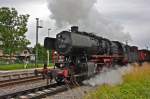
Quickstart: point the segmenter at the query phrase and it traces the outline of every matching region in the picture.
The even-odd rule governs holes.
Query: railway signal
[[[38,46],[37,48],[38,40],[38,30],[39,28],[43,28],[43,27],[39,25],[39,18],[36,18],[36,47],[35,60],[35,66],[38,67],[37,62],[38,64]]]

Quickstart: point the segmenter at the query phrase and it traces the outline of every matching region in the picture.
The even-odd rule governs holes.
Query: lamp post
[[[146,49],[149,50],[149,48],[150,47],[146,46]]]
[[[38,67],[37,62],[38,64],[38,46],[37,48],[38,42],[38,29],[40,28],[44,28],[41,26],[39,26],[39,18],[36,18],[36,47],[35,60],[35,66]]]
[[[48,32],[48,38],[49,36],[49,32],[51,29],[49,27]]]
[[[49,67],[49,50],[47,50],[47,64]],[[48,32],[48,38],[49,36],[49,32],[51,29],[49,27]]]

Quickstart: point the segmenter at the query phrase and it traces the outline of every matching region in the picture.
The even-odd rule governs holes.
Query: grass
[[[0,70],[12,70],[25,69],[24,64],[10,64],[6,65],[0,65]],[[27,68],[35,68],[35,65],[33,64],[29,64],[28,63]],[[43,66],[43,64],[38,64],[38,68],[44,67]],[[53,64],[51,62],[49,66],[53,66]]]
[[[114,86],[105,85],[101,86],[100,87],[95,90],[97,91],[93,91],[85,96],[84,98],[87,99],[150,99],[150,64],[145,63],[144,65],[140,67],[141,66],[135,66],[133,70],[128,74],[127,74],[123,77],[124,81],[125,82],[120,85]]]

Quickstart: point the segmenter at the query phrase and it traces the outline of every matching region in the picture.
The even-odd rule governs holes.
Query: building
[[[17,61],[20,62],[30,61],[34,61],[35,59],[35,55],[33,53],[33,48],[28,48],[28,47],[23,50],[24,51],[18,52],[14,53],[16,54],[11,55],[11,58],[10,55],[6,54],[3,53],[3,50],[0,50],[0,59],[3,60],[10,61],[11,60],[13,62]]]

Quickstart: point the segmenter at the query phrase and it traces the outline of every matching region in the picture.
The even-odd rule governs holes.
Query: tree
[[[10,56],[18,51],[20,51],[24,49],[28,44],[30,44],[29,40],[27,40],[25,34],[27,31],[27,24],[29,16],[28,14],[24,15],[19,15],[16,9],[15,8],[11,8],[4,7],[0,8],[0,43],[1,41],[0,49],[1,47],[6,54],[10,54]]]
[[[43,47],[45,46],[43,46],[38,43],[37,45],[38,51],[38,62],[47,63],[47,50]],[[36,45],[33,49],[34,54],[36,51]],[[51,59],[52,54],[51,56],[51,50],[50,53],[50,61]]]

